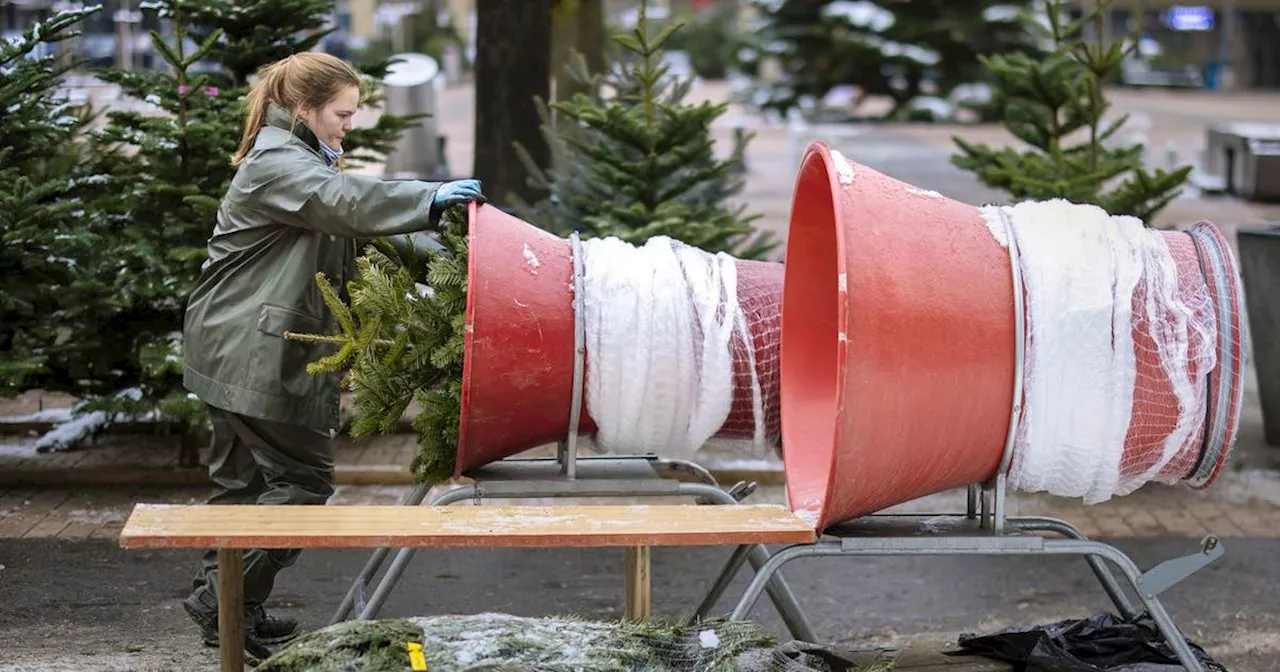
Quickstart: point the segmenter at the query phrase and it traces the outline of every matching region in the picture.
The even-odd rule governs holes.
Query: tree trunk
[[[527,172],[513,151],[513,143],[520,143],[541,168],[549,163],[549,150],[541,131],[535,96],[547,101],[550,92],[551,0],[478,0],[475,76],[475,177],[482,181],[485,193],[490,202],[502,206],[514,194],[527,203],[536,202],[543,195],[527,184]]]
[[[578,17],[582,0],[552,0],[552,35],[550,51],[551,80],[553,84],[552,100],[561,101],[571,98],[577,89],[569,72],[572,54],[576,49],[576,42],[578,26]]]
[[[589,71],[593,74],[603,73],[606,68],[605,48],[607,40],[606,35],[604,8],[604,0],[578,0],[577,27],[575,43],[576,50],[584,56]]]

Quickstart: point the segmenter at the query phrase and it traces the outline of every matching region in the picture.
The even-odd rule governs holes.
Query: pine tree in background
[[[1077,203],[1095,204],[1114,215],[1131,215],[1148,222],[1177,195],[1193,167],[1186,166],[1169,173],[1159,168],[1152,174],[1143,168],[1142,145],[1112,147],[1107,142],[1127,121],[1127,114],[1111,122],[1104,121],[1110,107],[1103,88],[1116,79],[1123,60],[1136,46],[1136,38],[1104,44],[1101,15],[1112,2],[1103,0],[1076,22],[1064,23],[1065,5],[1057,0],[1045,0],[1049,36],[1055,48],[1047,57],[1033,59],[1019,53],[987,57],[982,60],[995,79],[1006,128],[1028,147],[994,149],[984,144],[971,144],[959,137],[952,138],[962,151],[951,158],[954,164],[977,175],[987,185],[1007,191],[1015,200],[1062,198]],[[1083,28],[1092,22],[1099,39],[1091,43],[1080,38]]]
[[[795,110],[805,114],[818,113],[817,103],[838,85],[854,85],[860,100],[870,96],[885,96],[893,102],[883,118],[892,120],[936,116],[930,108],[914,105],[927,97],[941,99],[947,108],[964,103],[957,96],[985,80],[978,57],[984,54],[1022,52],[1033,55],[1039,52],[1018,12],[1030,0],[804,0],[750,0],[765,19],[754,58],[744,59],[747,68],[757,67],[763,58],[776,58],[782,67],[783,82],[761,85],[753,96],[758,107],[785,115]]]
[[[152,31],[152,43],[169,68],[143,71],[107,70],[98,74],[102,80],[116,85],[137,102],[132,109],[109,109],[104,127],[93,137],[101,171],[113,187],[96,204],[92,225],[106,243],[102,253],[94,256],[96,279],[109,289],[104,303],[98,307],[97,328],[75,337],[97,352],[86,378],[95,381],[95,393],[128,389],[131,394],[103,396],[90,400],[86,408],[139,414],[154,411],[182,426],[203,426],[203,405],[188,396],[181,384],[181,326],[186,303],[206,255],[205,246],[215,222],[217,206],[233,171],[228,161],[239,131],[237,94],[218,87],[209,75],[192,72],[209,53],[220,34],[212,33],[196,46],[186,37],[185,3],[172,0],[146,6],[172,22],[176,38],[169,43]]]
[[[680,26],[670,26],[651,36],[642,6],[636,29],[613,38],[626,51],[611,74],[590,74],[581,56],[572,60],[572,77],[589,92],[548,106],[539,101],[544,134],[552,150],[551,168],[541,171],[520,145],[515,148],[537,187],[549,195],[533,205],[517,201],[513,210],[528,222],[562,236],[576,230],[584,237],[614,236],[636,245],[662,234],[710,252],[726,251],[740,258],[762,258],[776,247],[767,232],[755,232],[751,224],[759,216],[745,215],[746,205],[731,208],[727,203],[741,192],[744,184],[742,158],[750,135],[739,135],[728,159],[717,158],[709,126],[727,110],[727,103],[685,103],[693,79],[679,80],[662,61],[662,45]]]
[[[75,63],[59,67],[53,54],[56,43],[80,33],[73,28],[84,18],[101,10],[97,7],[61,13],[41,22],[15,40],[0,40],[0,168],[0,316],[0,397],[38,386],[73,386],[75,381],[49,377],[48,369],[61,367],[79,346],[67,333],[76,323],[76,315],[93,296],[84,293],[84,269],[77,263],[99,244],[93,232],[84,227],[84,198],[95,190],[97,181],[81,163],[77,141],[90,118],[88,106],[73,104],[59,90],[64,75]]]

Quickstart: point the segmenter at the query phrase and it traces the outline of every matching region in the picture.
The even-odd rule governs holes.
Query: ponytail
[[[252,87],[245,101],[245,121],[240,143],[232,157],[232,165],[237,166],[244,161],[256,141],[259,132],[266,122],[266,116],[268,108],[272,102],[281,102],[286,68],[291,62],[291,57],[268,65],[259,72],[259,79]]]

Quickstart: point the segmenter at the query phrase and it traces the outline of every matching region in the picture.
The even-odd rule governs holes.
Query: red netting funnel
[[[1083,419],[1051,415],[1057,387],[1031,374],[1047,375],[1046,362],[1019,362],[1019,357],[1050,353],[1051,320],[1032,310],[1041,275],[1036,256],[1021,259],[1018,280],[1025,316],[1025,343],[1035,347],[1018,349],[1011,251],[998,222],[1010,212],[1027,219],[1025,211],[970,206],[915,187],[851,162],[816,142],[804,156],[795,188],[787,248],[782,320],[782,435],[790,505],[819,529],[930,494],[990,479],[1000,468],[1012,430],[1018,447],[1038,438],[1046,423],[1069,428]],[[1186,233],[1163,232],[1177,280],[1162,287],[1196,308],[1193,315],[1174,315],[1149,306],[1145,292],[1133,291],[1131,375],[1108,382],[1127,389],[1133,412],[1113,446],[1122,452],[1113,468],[1119,478],[1186,479],[1196,486],[1207,486],[1227,456],[1238,424],[1241,372],[1239,289],[1234,259],[1214,226],[1202,223]],[[1200,326],[1182,346],[1198,357],[1162,357],[1153,344],[1150,314],[1164,327],[1183,319]],[[1187,431],[1186,412],[1178,435],[1172,435],[1181,407],[1172,382],[1186,378],[1192,379],[1191,391],[1209,401]],[[1087,223],[1080,205],[1066,214]],[[1015,388],[1019,391],[1020,412],[1014,410]],[[1054,319],[1075,319],[1069,310]],[[1108,315],[1125,313],[1103,305]]]
[[[569,428],[573,389],[574,339],[574,275],[571,241],[550,234],[491,205],[469,206],[469,237],[467,327],[456,474],[565,438]],[[778,381],[781,289],[783,274],[782,264],[737,260],[737,297],[748,324],[751,344],[736,338],[731,344],[733,359],[733,406],[716,437],[751,439],[755,429],[752,359],[759,386],[766,436],[777,437],[780,432]],[[597,431],[584,396],[578,430],[585,435]],[[586,376],[591,376],[592,352],[585,355]]]

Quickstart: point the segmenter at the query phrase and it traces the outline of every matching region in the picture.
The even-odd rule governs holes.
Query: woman
[[[304,51],[265,68],[248,96],[243,136],[232,160],[239,167],[218,211],[217,225],[208,245],[208,258],[186,310],[184,332],[184,385],[209,406],[214,428],[208,466],[217,489],[209,504],[324,504],[333,492],[333,460],[329,443],[338,426],[339,392],[337,375],[309,375],[305,365],[330,352],[325,346],[284,339],[285,332],[334,333],[337,328],[316,287],[317,271],[344,287],[364,239],[438,229],[442,210],[452,205],[483,200],[478,180],[447,182],[387,181],[338,170],[342,144],[360,102],[361,76],[350,64],[327,54]],[[278,572],[296,561],[298,549],[255,549],[244,555],[244,594],[247,633],[264,643],[279,643],[297,636],[297,621],[266,616],[263,606]],[[200,627],[205,644],[217,645],[216,551],[208,551],[183,607]]]

